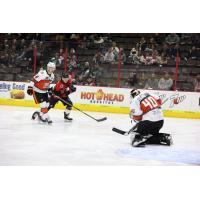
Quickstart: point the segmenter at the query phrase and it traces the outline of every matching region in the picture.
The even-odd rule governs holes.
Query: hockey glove
[[[32,86],[28,86],[27,93],[27,94],[31,96],[32,94],[33,96],[33,87]]]
[[[68,90],[64,93],[68,96],[70,93],[70,91]]]
[[[76,91],[76,87],[74,85],[70,85],[70,88],[69,86],[71,93],[72,93]]]
[[[47,91],[47,92],[51,97],[53,94],[53,88],[49,88]]]

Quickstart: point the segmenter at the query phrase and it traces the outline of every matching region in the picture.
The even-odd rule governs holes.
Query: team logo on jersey
[[[98,89],[100,90],[97,90],[97,92],[81,92],[81,99],[85,99],[90,100],[90,103],[94,103],[109,104],[113,104],[115,102],[122,102],[124,99],[124,95],[122,94],[109,93],[105,93],[102,89]]]

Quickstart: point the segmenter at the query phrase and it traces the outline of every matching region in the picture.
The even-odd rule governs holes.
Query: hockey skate
[[[47,116],[46,120],[48,124],[52,124],[53,123],[50,117],[51,116]]]
[[[131,145],[134,147],[145,147],[145,143],[147,139],[142,136],[141,134],[137,133],[131,133],[130,139],[131,141]]]
[[[40,112],[38,115],[38,119],[42,122],[45,123],[52,124],[52,121],[47,113],[44,114]]]
[[[39,116],[40,112],[39,111],[35,111],[32,115],[32,120],[34,120]]]
[[[68,114],[64,112],[64,119],[68,121],[72,121],[73,119],[69,117],[69,112]]]

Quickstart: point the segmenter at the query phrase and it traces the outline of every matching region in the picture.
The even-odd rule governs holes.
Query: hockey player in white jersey
[[[32,115],[32,119],[36,119],[35,118],[38,114],[39,119],[43,122],[53,123],[48,114],[49,100],[49,92],[50,94],[52,89],[50,85],[54,80],[54,72],[56,68],[55,63],[51,62],[50,61],[47,65],[47,69],[45,70],[41,69],[33,78],[29,86],[28,87],[27,93],[30,95],[33,95],[34,100],[36,104],[40,104],[40,108],[41,108],[39,112],[37,111]]]
[[[155,96],[148,93],[140,93],[140,91],[136,89],[132,89],[134,90],[131,90],[131,96],[130,115],[131,119],[135,122],[134,128],[135,126],[137,128],[134,130],[132,130],[131,137],[130,136],[132,146],[136,147],[140,146],[144,146],[146,144],[158,144],[171,145],[172,143],[171,135],[166,133],[159,133],[160,130],[163,126],[164,122],[163,113],[161,107],[161,99]]]

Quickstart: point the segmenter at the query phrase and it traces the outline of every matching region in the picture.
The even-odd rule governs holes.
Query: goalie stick
[[[98,122],[101,122],[107,120],[107,117],[105,117],[98,119],[95,118],[83,111],[73,105],[72,105],[63,99],[56,95],[54,95],[54,97],[59,99],[61,101],[68,105],[73,107],[75,109],[79,111],[92,119]]]
[[[129,133],[135,130],[138,124],[137,122],[129,131],[124,131],[120,129],[113,127],[112,130],[113,131],[122,135],[126,135],[125,136],[129,135]]]

